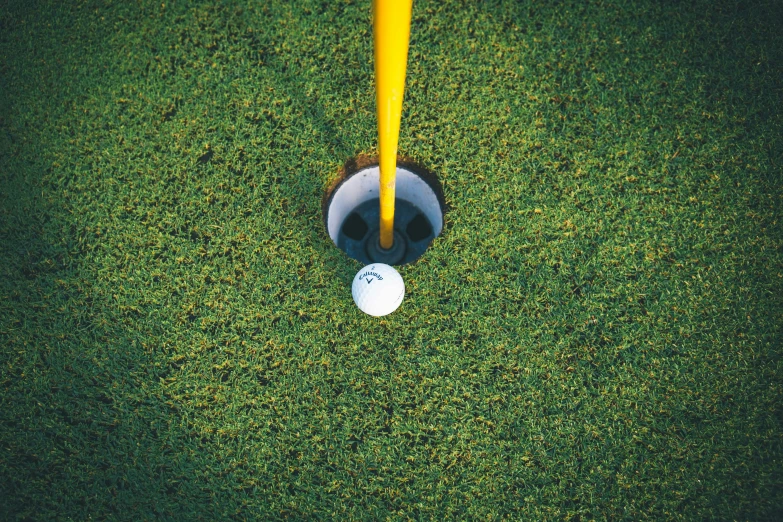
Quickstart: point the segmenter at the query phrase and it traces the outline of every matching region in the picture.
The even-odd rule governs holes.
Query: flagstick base
[[[376,230],[368,239],[366,245],[367,254],[370,260],[374,262],[384,263],[390,265],[395,265],[399,263],[404,259],[406,252],[406,242],[400,233],[395,230],[393,244],[390,249],[384,249],[380,244],[380,232]]]

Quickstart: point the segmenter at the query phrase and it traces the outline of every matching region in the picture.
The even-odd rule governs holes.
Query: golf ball
[[[376,263],[365,266],[357,273],[353,280],[352,291],[353,298],[358,308],[369,315],[378,317],[388,315],[398,308],[402,301],[405,293],[405,287],[402,277],[392,266],[380,263]]]

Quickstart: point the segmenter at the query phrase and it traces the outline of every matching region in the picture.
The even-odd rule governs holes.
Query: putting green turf
[[[376,153],[370,2],[229,3],[143,2],[4,3],[0,10],[0,501],[0,518],[9,520],[430,519],[628,520],[661,519],[776,520],[783,515],[783,369],[781,363],[783,295],[783,118],[781,4],[774,2],[428,2],[416,0],[400,151],[433,169],[441,178],[449,208],[445,230],[419,262],[401,269],[409,293],[399,311],[381,320],[362,315],[351,302],[350,283],[358,265],[335,248],[322,228],[321,196],[348,157]]]

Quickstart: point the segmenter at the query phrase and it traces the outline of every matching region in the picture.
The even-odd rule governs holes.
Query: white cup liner
[[[346,218],[361,204],[374,199],[379,199],[379,190],[380,170],[377,165],[365,168],[346,178],[334,189],[328,207],[326,219],[326,225],[328,233],[333,242],[337,245],[340,230]],[[396,179],[395,198],[407,201],[420,209],[432,226],[434,235],[437,237],[443,229],[443,210],[435,190],[419,175],[398,165],[396,172]]]

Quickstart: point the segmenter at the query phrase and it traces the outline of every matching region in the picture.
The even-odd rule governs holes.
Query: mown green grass
[[[0,513],[8,520],[364,519],[777,520],[783,513],[783,376],[780,359],[783,300],[781,6],[774,2],[428,2],[416,0],[400,152],[430,167],[442,180],[448,205],[445,230],[419,262],[401,269],[409,292],[400,310],[380,321],[361,314],[352,303],[349,283],[359,266],[335,248],[321,226],[321,194],[349,156],[376,153],[369,2],[220,3],[186,2],[13,2],[0,7]]]

